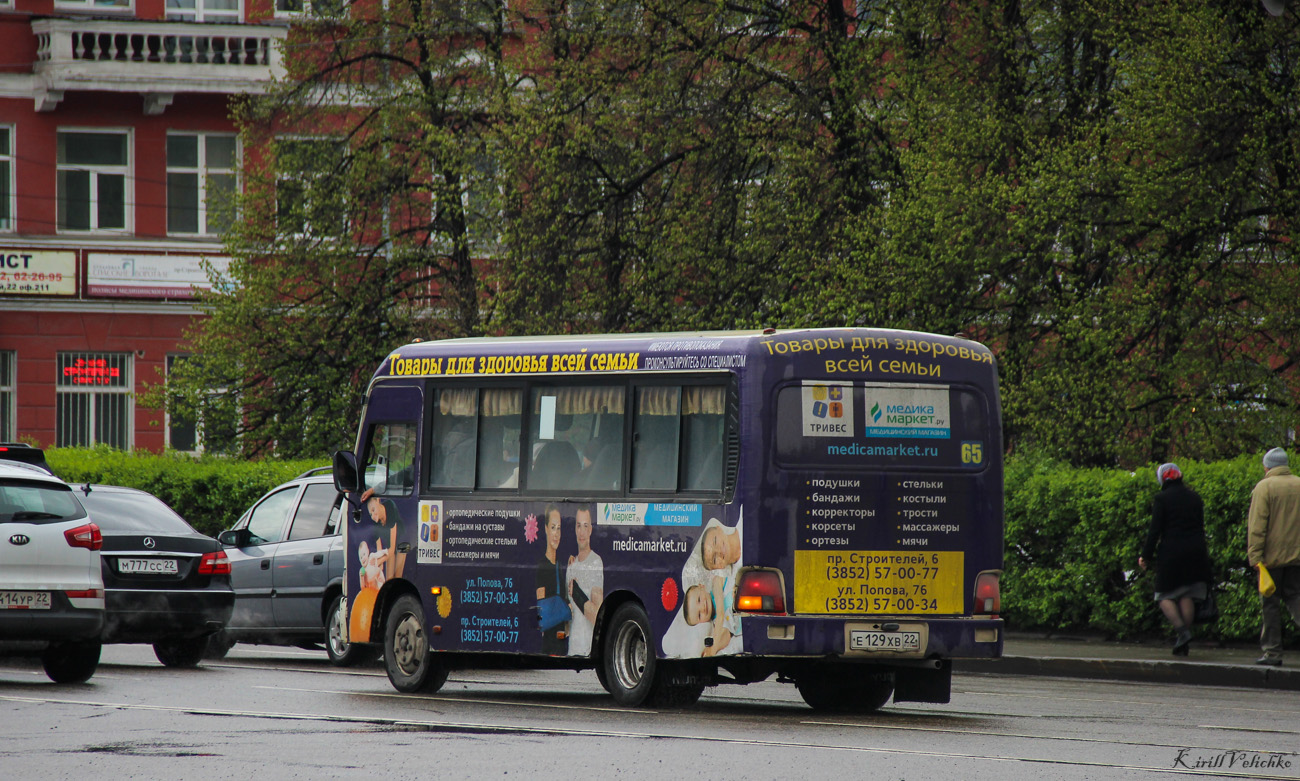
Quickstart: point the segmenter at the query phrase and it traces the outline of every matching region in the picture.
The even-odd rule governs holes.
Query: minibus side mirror
[[[337,490],[344,493],[354,493],[360,490],[358,477],[359,473],[355,454],[350,451],[336,451],[333,456],[332,472],[334,485]]]

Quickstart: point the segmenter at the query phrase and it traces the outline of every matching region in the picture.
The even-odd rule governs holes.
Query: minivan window
[[[37,481],[7,480],[0,482],[0,522],[51,523],[86,517],[85,511],[68,486],[49,482]]]

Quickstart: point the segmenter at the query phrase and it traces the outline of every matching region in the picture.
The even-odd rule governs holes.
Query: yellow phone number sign
[[[834,551],[796,550],[795,555],[795,613],[894,615],[899,614],[961,614],[963,610],[964,552]]]

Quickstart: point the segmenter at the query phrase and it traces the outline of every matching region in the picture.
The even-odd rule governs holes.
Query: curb
[[[1093,659],[1058,657],[1004,656],[998,659],[970,659],[954,660],[953,672],[995,675],[1047,676],[1124,681],[1134,681],[1297,691],[1300,687],[1300,670],[1275,667],[1233,665],[1201,662]]]

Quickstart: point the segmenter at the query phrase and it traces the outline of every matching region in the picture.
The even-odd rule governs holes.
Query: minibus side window
[[[441,389],[437,394],[432,421],[429,486],[470,489],[474,487],[478,436],[478,390],[474,388]]]
[[[478,469],[475,487],[481,489],[517,488],[519,483],[519,466],[522,406],[522,389],[489,388],[482,391],[478,433],[477,456]]]

